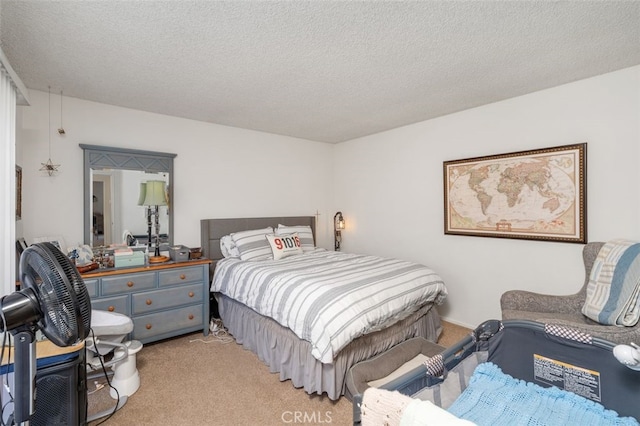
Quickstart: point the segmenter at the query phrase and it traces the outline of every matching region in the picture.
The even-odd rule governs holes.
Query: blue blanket
[[[517,379],[505,374],[494,363],[486,362],[479,365],[474,372],[467,388],[447,410],[462,419],[473,421],[478,425],[507,426],[525,425],[529,426],[602,425],[639,425],[638,421],[630,417],[619,417],[615,411],[606,409],[600,404],[575,394],[554,387],[544,388],[536,384]]]

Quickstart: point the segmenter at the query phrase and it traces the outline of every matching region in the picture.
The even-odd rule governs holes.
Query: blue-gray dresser
[[[180,262],[171,262],[127,268],[109,268],[95,270],[81,275],[91,298],[91,308],[121,313],[133,319],[134,329],[129,337],[144,343],[148,343],[200,330],[206,336],[209,332],[209,266],[211,261],[207,259],[197,259]]]

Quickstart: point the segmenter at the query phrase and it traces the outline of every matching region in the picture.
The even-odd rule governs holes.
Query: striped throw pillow
[[[276,230],[276,235],[286,235],[290,234],[297,233],[300,239],[301,245],[303,252],[313,251],[315,248],[313,233],[310,226],[306,225],[288,226],[280,224]]]
[[[231,234],[231,237],[239,252],[241,260],[262,260],[273,259],[273,254],[269,243],[265,235],[273,235],[273,228],[268,227],[261,229],[243,231]]]

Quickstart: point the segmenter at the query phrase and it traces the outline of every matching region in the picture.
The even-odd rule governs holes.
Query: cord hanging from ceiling
[[[60,126],[58,129],[58,133],[61,135],[65,135],[66,133],[63,126],[63,92],[61,88],[60,93]]]
[[[49,157],[46,163],[41,163],[42,167],[38,170],[47,172],[49,176],[53,176],[53,174],[59,171],[60,164],[54,164],[51,158],[51,89],[49,85],[48,89],[49,115],[49,124],[47,130],[48,135],[49,151]]]

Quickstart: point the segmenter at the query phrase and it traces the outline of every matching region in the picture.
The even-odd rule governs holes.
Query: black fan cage
[[[90,298],[83,280],[78,271],[68,258],[52,243],[45,242],[35,244],[27,248],[23,253],[20,260],[20,275],[22,283],[26,288],[30,288],[35,292],[39,302],[42,315],[38,325],[44,334],[55,344],[62,347],[74,345],[87,337],[91,326],[91,309]]]

